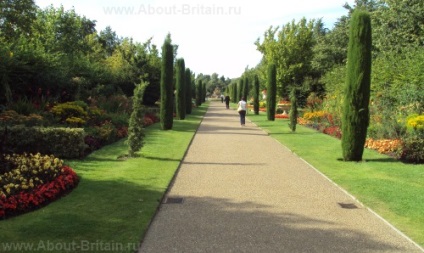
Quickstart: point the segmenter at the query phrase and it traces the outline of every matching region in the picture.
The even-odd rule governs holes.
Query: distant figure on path
[[[240,116],[240,122],[241,126],[245,126],[245,117],[247,109],[247,104],[244,97],[242,97],[240,101],[238,103],[238,109],[237,109]]]
[[[229,108],[230,97],[228,95],[224,97],[226,98],[225,99],[226,109],[230,109]]]
[[[221,103],[223,103],[224,99],[224,95],[222,95],[220,96],[221,100]]]

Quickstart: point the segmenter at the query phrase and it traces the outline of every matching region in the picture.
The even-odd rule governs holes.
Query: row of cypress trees
[[[347,64],[347,76],[345,90],[345,95],[342,120],[342,153],[344,161],[361,161],[369,123],[369,107],[371,76],[371,60],[372,36],[370,15],[366,10],[357,9],[353,12],[350,25]],[[276,91],[276,71],[275,66],[272,62],[268,67],[267,100],[267,118],[272,121],[275,119]],[[293,89],[290,94],[291,105],[289,126],[294,133],[297,122],[297,90]]]
[[[372,37],[370,16],[368,12],[357,8],[352,15],[349,34],[347,74],[342,122],[342,147],[343,159],[346,161],[361,161],[369,123],[370,75],[371,77],[371,55]],[[268,67],[267,76],[267,119],[271,121],[275,121],[276,103],[276,67],[274,63],[270,63]],[[242,97],[247,98],[249,89],[248,78],[240,78],[239,83],[231,85],[231,100],[235,102]],[[289,127],[294,132],[296,128],[298,114],[297,103],[297,99],[299,91],[294,88],[290,93],[291,106]],[[259,83],[256,75],[254,79],[253,94],[254,110],[255,114],[259,114]]]
[[[162,47],[161,83],[160,81],[161,91],[160,120],[162,130],[170,130],[173,126],[174,110],[176,119],[180,120],[184,120],[187,114],[192,114],[192,102],[193,94],[196,98],[196,104],[200,105],[205,102],[206,90],[205,86],[200,80],[194,92],[194,81],[192,81],[192,73],[190,69],[185,67],[185,62],[183,58],[176,59],[175,68],[175,97],[174,94],[174,48],[171,42],[170,34],[168,34]],[[174,106],[174,101],[175,103],[175,109]]]
[[[371,62],[371,25],[369,13],[358,9],[353,12],[350,27],[348,54],[347,75],[342,123],[342,152],[344,161],[361,161],[369,122],[369,109]],[[172,129],[174,106],[173,88],[174,66],[174,53],[169,33],[162,47],[161,90],[161,103],[160,114],[161,126],[163,130]],[[187,113],[191,113],[192,86],[191,71],[185,68],[184,59],[177,59],[176,64],[176,119],[184,119]],[[276,65],[272,63],[268,66],[267,97],[267,120],[275,121],[276,99]],[[134,154],[134,148],[141,148],[142,144],[138,144],[133,141],[143,137],[142,129],[135,127],[138,122],[131,118],[129,131],[130,154]],[[238,85],[231,85],[232,102],[238,101],[238,96],[248,98],[249,82],[247,78],[241,78]],[[292,106],[290,112],[290,128],[294,133],[297,122],[297,90],[293,89],[290,96]],[[200,105],[205,102],[206,94],[206,88],[200,79],[195,89],[196,105]],[[254,113],[259,114],[259,82],[256,75],[253,83]],[[141,84],[135,91],[134,101],[140,104],[146,84]],[[139,108],[134,104],[134,117],[139,117]]]

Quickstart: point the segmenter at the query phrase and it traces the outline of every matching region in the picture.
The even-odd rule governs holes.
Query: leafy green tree
[[[121,39],[117,36],[116,32],[112,30],[110,26],[107,26],[104,30],[100,31],[99,37],[99,41],[104,49],[108,56],[111,56],[112,54],[120,43],[121,43],[122,39]]]
[[[255,75],[254,77],[254,81],[253,98],[253,102],[254,112],[257,116],[259,113],[259,79],[257,75]]]
[[[267,119],[271,121],[275,120],[276,100],[276,91],[277,87],[276,82],[276,65],[272,63],[271,63],[268,68],[267,97],[267,104],[266,102],[267,110]]]
[[[192,86],[192,74],[189,68],[186,68],[185,73],[185,100],[186,98],[185,107],[186,114],[191,114],[192,112]]]
[[[175,49],[171,43],[171,36],[169,33],[166,38],[162,47],[162,55],[161,78],[161,99],[160,114],[161,126],[162,130],[168,130],[172,129],[173,125],[173,105],[174,101],[173,94],[173,75],[174,67],[173,69],[174,55],[173,50]]]
[[[393,51],[400,53],[404,48],[411,47],[422,47],[424,44],[424,30],[423,26],[424,22],[424,2],[420,0],[410,0],[406,1],[392,0],[381,0],[377,8],[372,12],[373,22],[373,45],[379,52],[383,53]]]
[[[265,32],[263,41],[261,43],[259,39],[255,42],[257,50],[263,53],[265,69],[270,64],[275,64],[278,71],[276,79],[278,88],[278,95],[283,96],[287,96],[290,88],[301,85],[306,77],[311,74],[311,62],[313,55],[313,47],[315,43],[314,36],[314,28],[315,20],[308,21],[303,17],[297,24],[293,19],[293,21],[284,25],[279,31],[279,26],[275,28],[271,27]]]
[[[134,157],[136,152],[142,148],[143,144],[143,139],[145,135],[143,127],[143,119],[145,111],[144,109],[143,102],[144,91],[148,84],[146,83],[142,83],[137,85],[134,91],[133,102],[133,110],[129,119],[128,136],[127,142],[129,146],[129,156]]]
[[[353,12],[350,27],[348,54],[347,77],[345,95],[342,123],[342,148],[344,161],[358,161],[362,160],[363,151],[367,133],[367,129],[369,122],[370,74],[371,76],[371,48],[372,44],[371,35],[371,25],[370,16],[368,12],[358,9]]]
[[[290,121],[289,126],[292,132],[295,132],[297,123],[298,111],[297,98],[297,94],[296,88],[293,88],[290,94],[291,109],[290,110]]]
[[[175,93],[176,99],[176,118],[182,120],[186,119],[185,118],[186,108],[186,99],[185,97],[186,93],[186,89],[185,85],[186,81],[185,72],[185,64],[184,59],[180,58],[181,59],[177,59],[176,66],[176,95]]]
[[[0,37],[4,38],[7,42],[14,42],[21,36],[31,36],[31,29],[33,21],[36,19],[36,13],[37,7],[33,0],[22,0],[18,1],[14,0],[2,0],[0,3]]]

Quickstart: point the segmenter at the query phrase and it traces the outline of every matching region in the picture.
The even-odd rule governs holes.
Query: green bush
[[[399,153],[398,154],[399,159],[405,162],[412,163],[423,163],[424,161],[424,134],[420,134],[422,135],[414,135],[406,137],[402,139],[402,148],[401,148]]]
[[[51,111],[55,116],[59,117],[61,122],[65,122],[68,118],[74,117],[82,119],[86,119],[88,115],[88,112],[84,108],[84,104],[81,104],[84,102],[79,102],[75,101],[73,102],[68,102],[60,104],[57,105],[52,108]]]
[[[20,125],[16,126],[8,127],[7,130],[3,129],[0,133],[0,139],[5,140],[4,147],[6,151],[16,153],[31,153],[52,154],[55,156],[65,158],[77,158],[83,156],[86,146],[84,142],[84,129],[80,128],[54,128],[32,127],[27,127]]]

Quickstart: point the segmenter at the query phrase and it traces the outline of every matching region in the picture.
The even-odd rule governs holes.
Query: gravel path
[[[139,252],[267,252],[344,252],[348,253],[381,252],[424,252],[423,250],[351,197],[282,145],[270,137],[258,127],[247,120],[245,128],[240,126],[237,112],[225,109],[225,105],[220,102],[212,102],[193,140],[167,196],[169,201],[182,199],[182,203],[162,203],[141,245]],[[342,208],[339,203],[356,206],[356,209]]]

